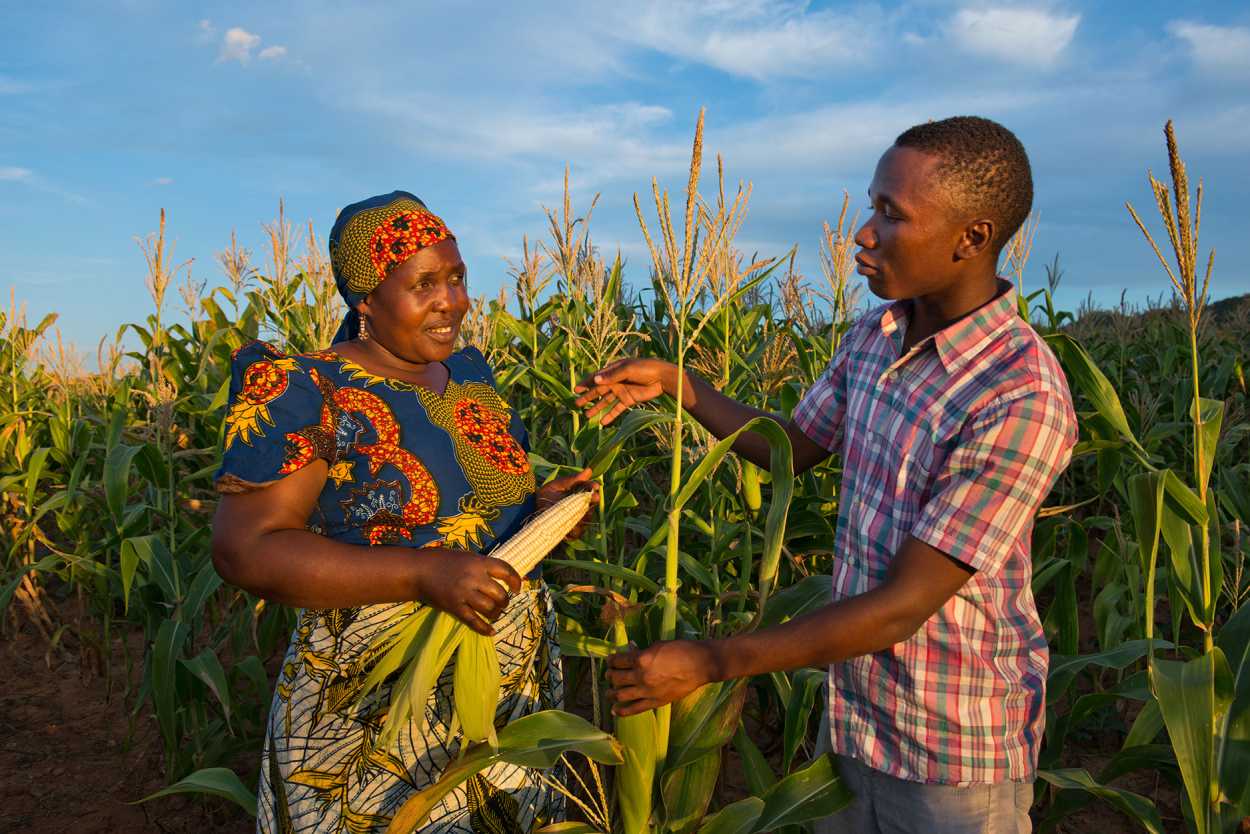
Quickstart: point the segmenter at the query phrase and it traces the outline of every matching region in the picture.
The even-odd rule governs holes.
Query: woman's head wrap
[[[331,263],[338,291],[349,307],[347,316],[333,339],[334,343],[355,338],[359,333],[360,318],[355,306],[383,281],[392,270],[424,248],[454,237],[441,219],[429,211],[419,198],[408,192],[396,191],[351,204],[342,209],[331,231],[328,244]]]

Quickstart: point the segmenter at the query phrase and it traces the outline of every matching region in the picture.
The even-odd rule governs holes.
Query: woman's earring
[[[366,326],[367,318],[362,316],[359,323],[359,330],[358,339],[361,341],[367,341],[370,337]]]

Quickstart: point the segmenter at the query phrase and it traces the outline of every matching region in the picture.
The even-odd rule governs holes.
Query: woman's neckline
[[[324,350],[321,354],[333,356],[339,362],[359,370],[372,379],[383,382],[399,390],[408,390],[413,391],[419,389],[440,398],[444,396],[453,379],[453,375],[451,367],[447,361],[436,362],[446,370],[447,376],[440,391],[426,385],[401,378],[378,373],[366,367],[358,361],[341,353],[332,347]],[[452,353],[453,358],[459,351]]]

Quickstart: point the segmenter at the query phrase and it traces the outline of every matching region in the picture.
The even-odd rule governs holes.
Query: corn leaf
[[[740,679],[709,684],[696,689],[674,703],[671,715],[670,743],[665,762],[666,769],[676,769],[701,758],[709,752],[717,751],[730,741],[738,725],[747,690],[747,680]]]
[[[783,745],[782,772],[788,772],[801,742],[806,738],[809,719],[815,710],[817,698],[828,675],[827,671],[807,668],[798,670],[794,675],[794,682],[790,699],[786,707],[783,731]]]
[[[1038,771],[1039,778],[1062,790],[1082,791],[1109,803],[1127,814],[1143,826],[1151,834],[1164,834],[1163,825],[1156,808],[1150,800],[1138,794],[1120,788],[1099,784],[1083,769],[1043,770]]]
[[[192,659],[179,659],[179,663],[204,684],[213,694],[221,705],[228,727],[231,720],[231,700],[229,688],[224,670],[216,654],[211,647],[207,647]]]
[[[831,756],[823,755],[818,757],[806,767],[791,774],[777,783],[762,797],[764,805],[753,828],[754,832],[774,832],[785,826],[796,825],[831,815],[852,802],[853,795],[837,777]]]
[[[531,714],[512,722],[498,733],[499,746],[495,750],[485,744],[476,744],[467,748],[461,758],[446,769],[434,784],[410,797],[398,810],[387,829],[388,834],[406,834],[419,830],[433,808],[469,777],[496,762],[502,761],[526,767],[546,769],[554,766],[565,753],[576,752],[602,764],[619,765],[623,760],[621,746],[614,738],[578,716],[558,710],[548,710]]]
[[[118,443],[109,450],[104,463],[103,481],[107,506],[115,524],[119,527],[122,525],[123,512],[129,497],[129,479],[132,462],[142,447]]]
[[[1216,644],[1227,659],[1232,678],[1232,701],[1220,719],[1217,730],[1217,770],[1222,799],[1232,804],[1232,816],[1239,819],[1250,815],[1250,603],[1244,603],[1221,628]]]
[[[139,804],[170,795],[189,793],[216,796],[227,799],[236,804],[254,818],[257,814],[257,802],[255,792],[247,788],[233,771],[223,767],[211,767],[198,770],[176,783],[130,804]]]
[[[740,722],[733,740],[734,747],[738,751],[748,789],[753,796],[761,796],[776,783],[777,778],[767,760],[746,731],[744,725]]]
[[[1087,352],[1070,336],[1064,333],[1051,333],[1043,337],[1059,357],[1072,383],[1072,387],[1080,391],[1114,430],[1144,458],[1147,454],[1134,435],[1115,389]]]
[[[486,741],[496,746],[495,718],[500,694],[500,676],[499,661],[493,639],[466,628],[462,637],[456,654],[453,676],[455,710],[466,738],[471,741]]]
[[[176,721],[178,705],[176,670],[177,661],[189,632],[187,625],[171,619],[161,621],[152,649],[152,695],[160,728],[165,741],[166,750],[173,750],[179,742]]]
[[[756,830],[756,823],[764,807],[764,801],[758,797],[753,796],[726,806],[706,821],[699,830],[699,834],[750,834]]]
[[[661,779],[661,793],[664,815],[663,830],[676,834],[688,834],[695,831],[704,817],[715,791],[715,786],[721,770],[721,753],[719,749],[714,749],[678,768],[667,767]]]
[[[1228,708],[1232,699],[1232,676],[1223,652],[1216,647],[1211,652],[1187,662],[1157,659],[1152,668],[1152,681],[1182,776],[1189,805],[1194,817],[1197,834],[1210,834],[1218,829],[1218,821],[1211,818],[1211,799],[1218,791],[1215,742],[1216,721]]]

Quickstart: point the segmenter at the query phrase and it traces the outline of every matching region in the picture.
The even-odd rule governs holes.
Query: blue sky
[[[968,112],[997,118],[1017,132],[1032,155],[1040,221],[1029,278],[1035,287],[1045,280],[1041,265],[1059,251],[1066,271],[1062,302],[1140,300],[1167,290],[1166,278],[1124,209],[1124,200],[1152,209],[1145,169],[1166,173],[1161,126],[1173,117],[1190,171],[1207,183],[1202,244],[1217,247],[1215,295],[1250,291],[1250,8],[1244,3],[1107,2],[834,4],[755,0],[499,3],[163,3],[144,0],[42,4],[0,0],[0,290],[13,286],[33,316],[56,311],[65,336],[85,348],[150,311],[137,237],[153,230],[164,206],[179,259],[194,258],[195,277],[221,282],[215,256],[234,230],[263,262],[261,223],[274,217],[280,196],[297,226],[312,221],[323,240],[340,205],[399,187],[418,193],[458,233],[474,291],[495,294],[524,235],[544,234],[543,205],[557,206],[564,165],[571,164],[577,205],[602,192],[591,230],[601,249],[623,251],[639,281],[647,259],[630,200],[655,178],[680,192],[697,108],[707,106],[706,149],[724,153],[728,178],[753,181],[755,198],[738,242],[747,253],[784,254],[795,243],[811,275],[822,221],[835,218],[843,188],[860,208],[876,159],[899,132],[917,121]]]

